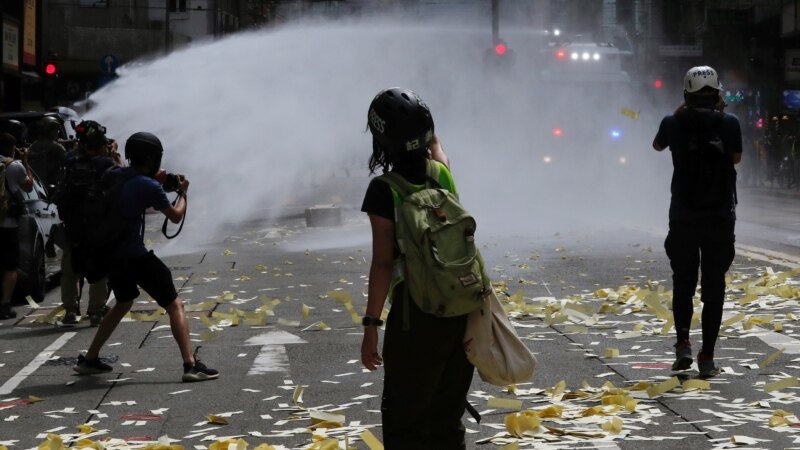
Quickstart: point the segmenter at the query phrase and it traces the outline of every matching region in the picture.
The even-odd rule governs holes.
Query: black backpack
[[[84,232],[87,222],[85,215],[85,204],[89,191],[99,180],[95,165],[90,156],[81,156],[72,160],[67,164],[64,177],[58,187],[53,199],[58,209],[59,216],[65,228],[67,238],[73,244],[79,244],[84,237]]]
[[[683,166],[685,176],[678,184],[678,195],[682,203],[691,211],[702,211],[719,210],[729,205],[735,194],[735,175],[730,154],[726,150],[721,136],[724,113],[706,110],[690,110],[678,115],[678,121],[684,128],[687,138],[686,153],[680,156],[680,162]]]
[[[109,266],[117,250],[129,231],[130,220],[123,217],[119,208],[119,198],[121,190],[125,183],[138,175],[137,171],[131,168],[119,168],[115,166],[106,170],[98,182],[92,185],[88,191],[84,204],[84,221],[85,225],[79,245],[85,264],[84,272],[88,281],[93,282],[107,275]]]

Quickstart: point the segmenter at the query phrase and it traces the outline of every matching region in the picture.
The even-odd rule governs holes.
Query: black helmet
[[[7,133],[13,136],[16,141],[16,145],[21,147],[26,145],[28,131],[26,125],[19,121],[12,119],[3,121],[0,125],[0,132]]]
[[[53,115],[47,115],[42,118],[36,123],[37,127],[37,131],[40,133],[45,133],[61,129],[61,125],[62,123],[60,119]]]
[[[154,134],[147,132],[137,132],[130,136],[126,142],[125,147],[125,157],[133,162],[144,162],[147,158],[151,158],[160,163],[160,160],[163,153],[163,147],[161,141]]]
[[[86,120],[81,122],[75,127],[76,137],[79,142],[87,147],[92,149],[104,146],[106,145],[108,141],[105,134],[106,132],[106,128],[95,121]]]
[[[368,113],[368,126],[376,143],[386,151],[426,149],[433,138],[434,132],[434,123],[428,106],[411,90],[400,88],[390,88],[382,91],[377,94],[370,105]]]

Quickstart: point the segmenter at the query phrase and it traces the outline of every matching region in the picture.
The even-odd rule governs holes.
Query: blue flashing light
[[[614,129],[610,131],[610,137],[613,139],[618,139],[622,137],[622,133],[620,130]]]

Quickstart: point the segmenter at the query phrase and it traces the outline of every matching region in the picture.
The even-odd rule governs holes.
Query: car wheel
[[[28,290],[33,300],[37,302],[43,301],[45,297],[46,285],[46,271],[44,247],[40,240],[37,239],[35,250],[32,258],[30,272],[29,288]]]

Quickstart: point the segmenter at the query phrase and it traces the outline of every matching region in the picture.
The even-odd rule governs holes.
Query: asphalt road
[[[92,339],[93,329],[83,322],[73,329],[40,322],[59,301],[57,289],[50,292],[40,308],[16,307],[24,319],[0,322],[0,442],[10,448],[35,448],[54,432],[65,440],[105,439],[106,448],[140,446],[166,436],[188,448],[208,448],[217,440],[242,438],[252,446],[263,443],[290,448],[307,448],[327,435],[360,450],[369,447],[358,438],[367,429],[380,438],[381,372],[366,373],[358,362],[361,332],[341,295],[350,297],[356,316],[363,312],[370,255],[367,218],[350,210],[342,227],[310,229],[299,216],[240,224],[204,248],[165,258],[190,312],[192,332],[202,360],[222,373],[219,380],[193,384],[181,384],[181,361],[164,315],[154,315],[156,305],[140,298],[133,319],[122,323],[101,354],[115,367],[113,374],[77,377],[70,367]],[[469,399],[484,415],[480,425],[465,416],[470,448],[514,448],[592,448],[653,449],[674,448],[800,448],[797,411],[798,333],[800,275],[789,270],[800,262],[800,203],[794,194],[744,190],[736,240],[743,246],[734,264],[726,308],[727,325],[715,356],[725,372],[707,386],[687,384],[659,394],[652,387],[672,379],[673,331],[664,330],[669,307],[670,271],[663,249],[664,228],[657,225],[637,226],[626,220],[605,227],[563,226],[530,234],[489,230],[481,236],[482,252],[495,280],[517,303],[507,305],[521,335],[540,361],[533,383],[518,386],[513,394],[475,379]],[[544,427],[522,439],[509,439],[503,420],[518,409],[540,411],[553,405],[561,408],[555,417],[541,418]],[[335,412],[342,426],[312,430],[311,410]],[[522,401],[520,405],[489,406],[489,397]],[[689,369],[675,380],[680,385],[697,372]],[[210,415],[224,417],[228,424],[216,424]],[[603,431],[614,426],[620,418],[621,432]],[[89,434],[80,435],[82,424],[91,424]],[[148,236],[156,237],[155,222]],[[781,347],[784,352],[767,361]]]

